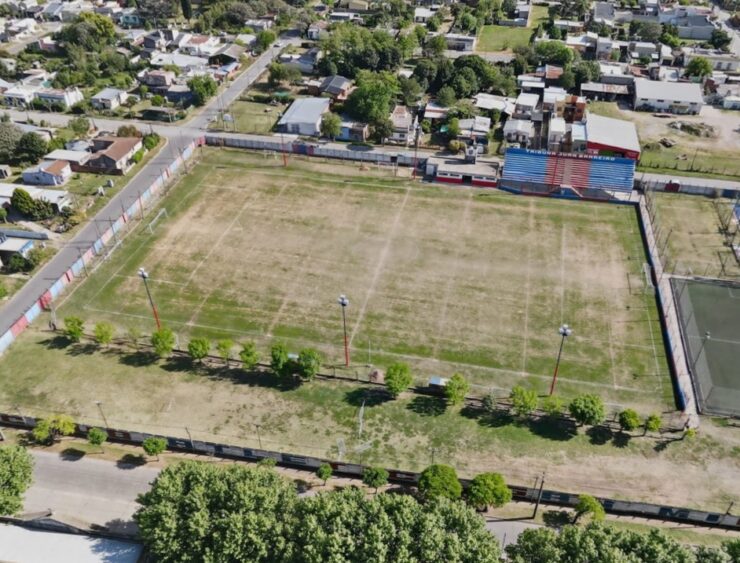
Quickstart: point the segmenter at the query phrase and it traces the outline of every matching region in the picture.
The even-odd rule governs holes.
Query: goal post
[[[150,234],[153,234],[154,229],[163,217],[168,219],[168,213],[166,208],[162,208],[147,226],[147,228]]]

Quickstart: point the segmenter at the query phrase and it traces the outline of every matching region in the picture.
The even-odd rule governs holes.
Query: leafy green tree
[[[437,35],[427,40],[425,45],[423,51],[426,56],[433,57],[438,57],[442,56],[447,49],[447,43],[445,37],[442,35]]]
[[[497,401],[495,395],[491,390],[482,400],[481,405],[484,411],[489,414],[495,414],[497,411]]]
[[[645,419],[644,426],[644,434],[647,434],[647,432],[656,432],[660,431],[662,424],[662,420],[659,414],[651,414]]]
[[[459,499],[462,493],[462,486],[453,467],[441,464],[435,464],[428,467],[422,472],[419,479],[418,488],[420,493],[426,500],[430,500],[438,498]]]
[[[565,44],[555,41],[540,41],[535,46],[535,56],[541,63],[550,64],[555,64],[564,66],[573,61],[573,51],[568,48]]]
[[[82,117],[77,117],[69,120],[68,127],[73,131],[75,135],[79,137],[83,137],[87,135],[90,130],[91,126],[89,119]]]
[[[579,496],[579,499],[575,507],[575,516],[573,522],[575,524],[583,516],[587,514],[590,515],[593,521],[600,521],[604,519],[605,515],[605,511],[603,505],[593,496],[584,494]]]
[[[62,436],[68,436],[74,433],[75,429],[75,424],[73,420],[70,416],[62,414],[56,414],[44,419],[38,420],[36,425],[31,432],[34,440],[40,443],[47,443],[55,440]]]
[[[0,207],[0,222],[5,223],[7,222],[7,209],[3,207]]]
[[[157,560],[166,563],[204,561],[240,561],[258,563],[282,561],[290,551],[288,533],[296,524],[293,517],[297,496],[294,484],[270,469],[249,467],[234,464],[218,465],[189,461],[166,467],[156,478],[150,491],[138,497],[141,507],[134,517],[144,541]]]
[[[444,388],[445,397],[450,405],[462,404],[469,389],[469,384],[462,374],[456,372],[447,382]]]
[[[740,562],[740,539],[734,539],[723,542],[722,547],[725,552],[729,555],[731,561],[734,563]]]
[[[706,563],[734,563],[725,551],[714,547],[700,545],[695,548],[694,555],[697,562]]]
[[[695,57],[686,65],[685,70],[686,76],[693,76],[701,78],[711,75],[712,71],[713,71],[711,63],[704,57]]]
[[[33,461],[32,455],[23,447],[14,445],[0,446],[0,516],[12,516],[23,508],[23,495],[32,483]]]
[[[181,8],[183,16],[186,20],[191,20],[193,15],[192,10],[192,5],[191,0],[181,0]]]
[[[389,476],[388,471],[381,467],[366,467],[363,472],[362,481],[366,486],[374,488],[376,495],[379,488],[387,484]]]
[[[276,40],[276,35],[273,31],[269,30],[264,30],[259,32],[256,36],[256,44],[261,52],[265,50]]]
[[[243,368],[248,371],[253,370],[258,364],[260,360],[260,355],[257,349],[256,344],[252,341],[247,341],[242,344],[242,348],[239,354],[240,359],[242,362]]]
[[[473,506],[478,509],[486,509],[488,506],[501,507],[512,500],[512,492],[506,484],[503,476],[497,473],[483,473],[474,477],[469,488],[466,492],[467,501]]]
[[[142,139],[144,147],[147,151],[151,151],[159,144],[160,140],[160,136],[156,133],[151,133],[146,135]]]
[[[166,358],[170,356],[175,346],[175,336],[172,330],[167,327],[162,327],[151,334],[151,344],[156,354],[161,358]]]
[[[315,349],[307,348],[300,351],[297,360],[297,370],[301,378],[308,381],[313,380],[320,369],[322,360],[321,355]]]
[[[639,416],[637,412],[632,409],[625,409],[619,413],[618,417],[620,428],[624,431],[632,431],[636,429],[641,425],[641,421]]]
[[[389,366],[386,371],[385,378],[386,389],[394,398],[399,396],[401,393],[409,388],[413,381],[409,366],[405,363],[401,362],[397,362]]]
[[[714,48],[724,50],[732,41],[732,37],[723,29],[715,28],[712,32],[709,42]]]
[[[101,428],[94,427],[89,429],[87,435],[88,441],[91,445],[100,447],[103,452],[102,444],[108,439],[108,435],[106,431]]]
[[[392,135],[394,130],[392,122],[389,118],[385,118],[378,121],[373,124],[373,135],[377,141],[384,144],[387,139]]]
[[[292,368],[290,365],[287,349],[283,343],[277,342],[271,348],[271,360],[270,365],[274,374],[283,377],[290,375]]]
[[[172,0],[136,0],[136,6],[138,14],[149,26],[153,22],[155,28],[165,24],[167,20],[175,16],[177,7],[176,3]]]
[[[324,485],[326,485],[326,483],[333,473],[332,467],[327,463],[323,463],[317,468],[316,473],[317,477],[322,480]]]
[[[17,161],[35,163],[48,153],[48,144],[41,136],[34,132],[29,132],[23,134],[19,140],[16,150],[16,157]]]
[[[415,105],[423,93],[423,89],[416,79],[412,77],[408,78],[401,76],[399,79],[400,94],[402,102],[406,105],[409,106]]]
[[[576,83],[574,72],[569,68],[565,68],[559,79],[559,83],[562,88],[566,90],[570,90],[575,87]]]
[[[555,395],[550,395],[544,399],[542,404],[542,408],[548,416],[552,418],[556,418],[562,415],[564,410],[564,406],[563,402],[560,398]]]
[[[601,398],[593,394],[582,394],[573,399],[569,405],[569,412],[579,425],[595,425],[601,423],[605,418],[605,408]]]
[[[575,84],[580,87],[581,84],[598,80],[600,76],[600,68],[597,61],[589,61],[581,60],[573,66],[573,72],[575,80]]]
[[[390,113],[390,105],[394,96],[394,92],[391,86],[384,80],[374,76],[373,78],[364,80],[349,96],[345,104],[345,108],[351,116],[358,120],[370,123],[378,123],[385,119],[387,119]]]
[[[167,443],[166,439],[162,437],[151,436],[142,441],[142,447],[148,456],[156,456],[157,461],[159,459],[159,455],[165,451],[167,447]]]
[[[448,86],[443,86],[437,93],[437,102],[442,106],[446,107],[450,107],[454,106],[457,101],[455,91],[452,87]]]
[[[333,140],[341,133],[341,120],[339,116],[333,113],[325,113],[322,118],[320,127],[321,133],[324,137],[327,137]]]
[[[108,346],[111,342],[113,338],[114,334],[114,327],[110,323],[104,322],[100,322],[95,325],[94,330],[94,337],[97,343],[101,346]]]
[[[530,389],[526,389],[518,385],[511,389],[510,398],[512,403],[512,407],[516,415],[520,417],[526,417],[536,410],[538,405],[538,397],[536,391]]]
[[[219,355],[224,361],[227,367],[228,367],[231,354],[234,344],[233,340],[229,339],[222,339],[217,341],[216,346]]]
[[[116,38],[115,26],[110,18],[106,16],[92,12],[82,12],[73,23],[63,27],[59,34],[61,40],[67,43],[83,49],[89,52],[100,52],[108,45],[113,44]]]
[[[81,318],[73,316],[69,316],[64,319],[65,333],[68,339],[73,342],[80,342],[83,335],[84,322]]]
[[[558,545],[558,534],[552,529],[543,527],[525,529],[518,537],[516,543],[512,543],[506,546],[506,551],[509,561],[516,563],[555,563],[560,561],[563,555],[563,551]]]
[[[188,346],[188,352],[192,360],[201,363],[203,359],[207,356],[211,348],[211,343],[209,339],[204,337],[198,337],[189,341]]]
[[[21,188],[15,188],[11,197],[11,205],[16,211],[25,216],[32,217],[35,213],[36,203],[25,189]]]
[[[448,137],[453,139],[460,135],[461,132],[459,123],[459,119],[457,117],[453,117],[448,121],[447,128],[448,126],[447,133]]]
[[[208,99],[215,95],[218,89],[218,86],[214,79],[209,75],[200,75],[192,78],[187,82],[188,87],[193,95],[193,104],[199,107],[205,105]]]

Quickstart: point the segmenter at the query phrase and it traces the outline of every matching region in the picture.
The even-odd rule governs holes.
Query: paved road
[[[168,138],[168,144],[131,179],[129,183],[65,246],[7,302],[0,309],[0,335],[4,334],[72,265],[91,245],[98,237],[97,233],[100,228],[106,228],[137,200],[138,194],[145,191],[175,159],[201,132],[218,113],[221,107],[226,107],[263,72],[280,51],[281,47],[276,46],[264,53],[221,94],[210,101],[200,114],[183,127],[171,126],[155,126],[156,130]],[[115,129],[120,122],[96,119],[97,126]],[[54,123],[58,122],[62,117],[44,113],[42,118]],[[295,42],[299,39],[281,40],[283,45]],[[25,116],[25,112],[20,112],[20,116]]]
[[[519,535],[528,528],[538,528],[542,526],[525,520],[502,520],[486,519],[486,528],[498,539],[501,544],[502,549],[508,545],[516,542]]]
[[[159,473],[159,469],[145,466],[133,466],[96,459],[91,454],[80,458],[72,456],[66,458],[57,453],[30,450],[35,460],[33,484],[25,495],[24,512],[29,513],[51,510],[58,517],[68,516],[87,523],[109,526],[113,532],[132,533],[137,529],[131,518],[138,507],[136,497],[150,488],[150,484]]]

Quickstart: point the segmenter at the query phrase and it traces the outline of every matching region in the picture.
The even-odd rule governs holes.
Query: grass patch
[[[233,125],[234,130],[241,133],[266,134],[271,132],[278,120],[280,116],[287,106],[283,104],[273,105],[261,103],[237,100],[229,108],[229,113],[234,119],[234,123],[227,123],[224,125],[220,120],[212,123],[211,126],[231,130]]]

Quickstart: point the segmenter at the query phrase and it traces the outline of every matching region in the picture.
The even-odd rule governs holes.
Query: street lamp
[[[102,402],[100,401],[95,401],[96,404],[103,419],[106,428],[110,428],[106,417],[103,411],[102,406]]]
[[[707,340],[711,340],[711,335],[710,331],[706,331],[703,337],[702,336],[702,341],[701,346],[692,366],[692,372],[696,375],[696,366],[703,352],[706,345]]]
[[[154,318],[159,331],[161,329],[161,325],[157,309],[154,302],[147,282],[149,275],[144,268],[139,268],[139,276],[142,278],[153,313]]]
[[[343,294],[338,297],[338,302],[341,306],[343,323],[344,335],[344,340],[345,362],[346,367],[349,367],[350,363],[346,320],[346,309],[349,305],[349,301],[346,296]]]
[[[561,336],[561,341],[560,345],[553,377],[549,394],[551,396],[554,391],[556,383],[559,366],[564,345],[566,338],[571,335],[573,331],[567,324],[563,324],[558,330],[558,331]]]

